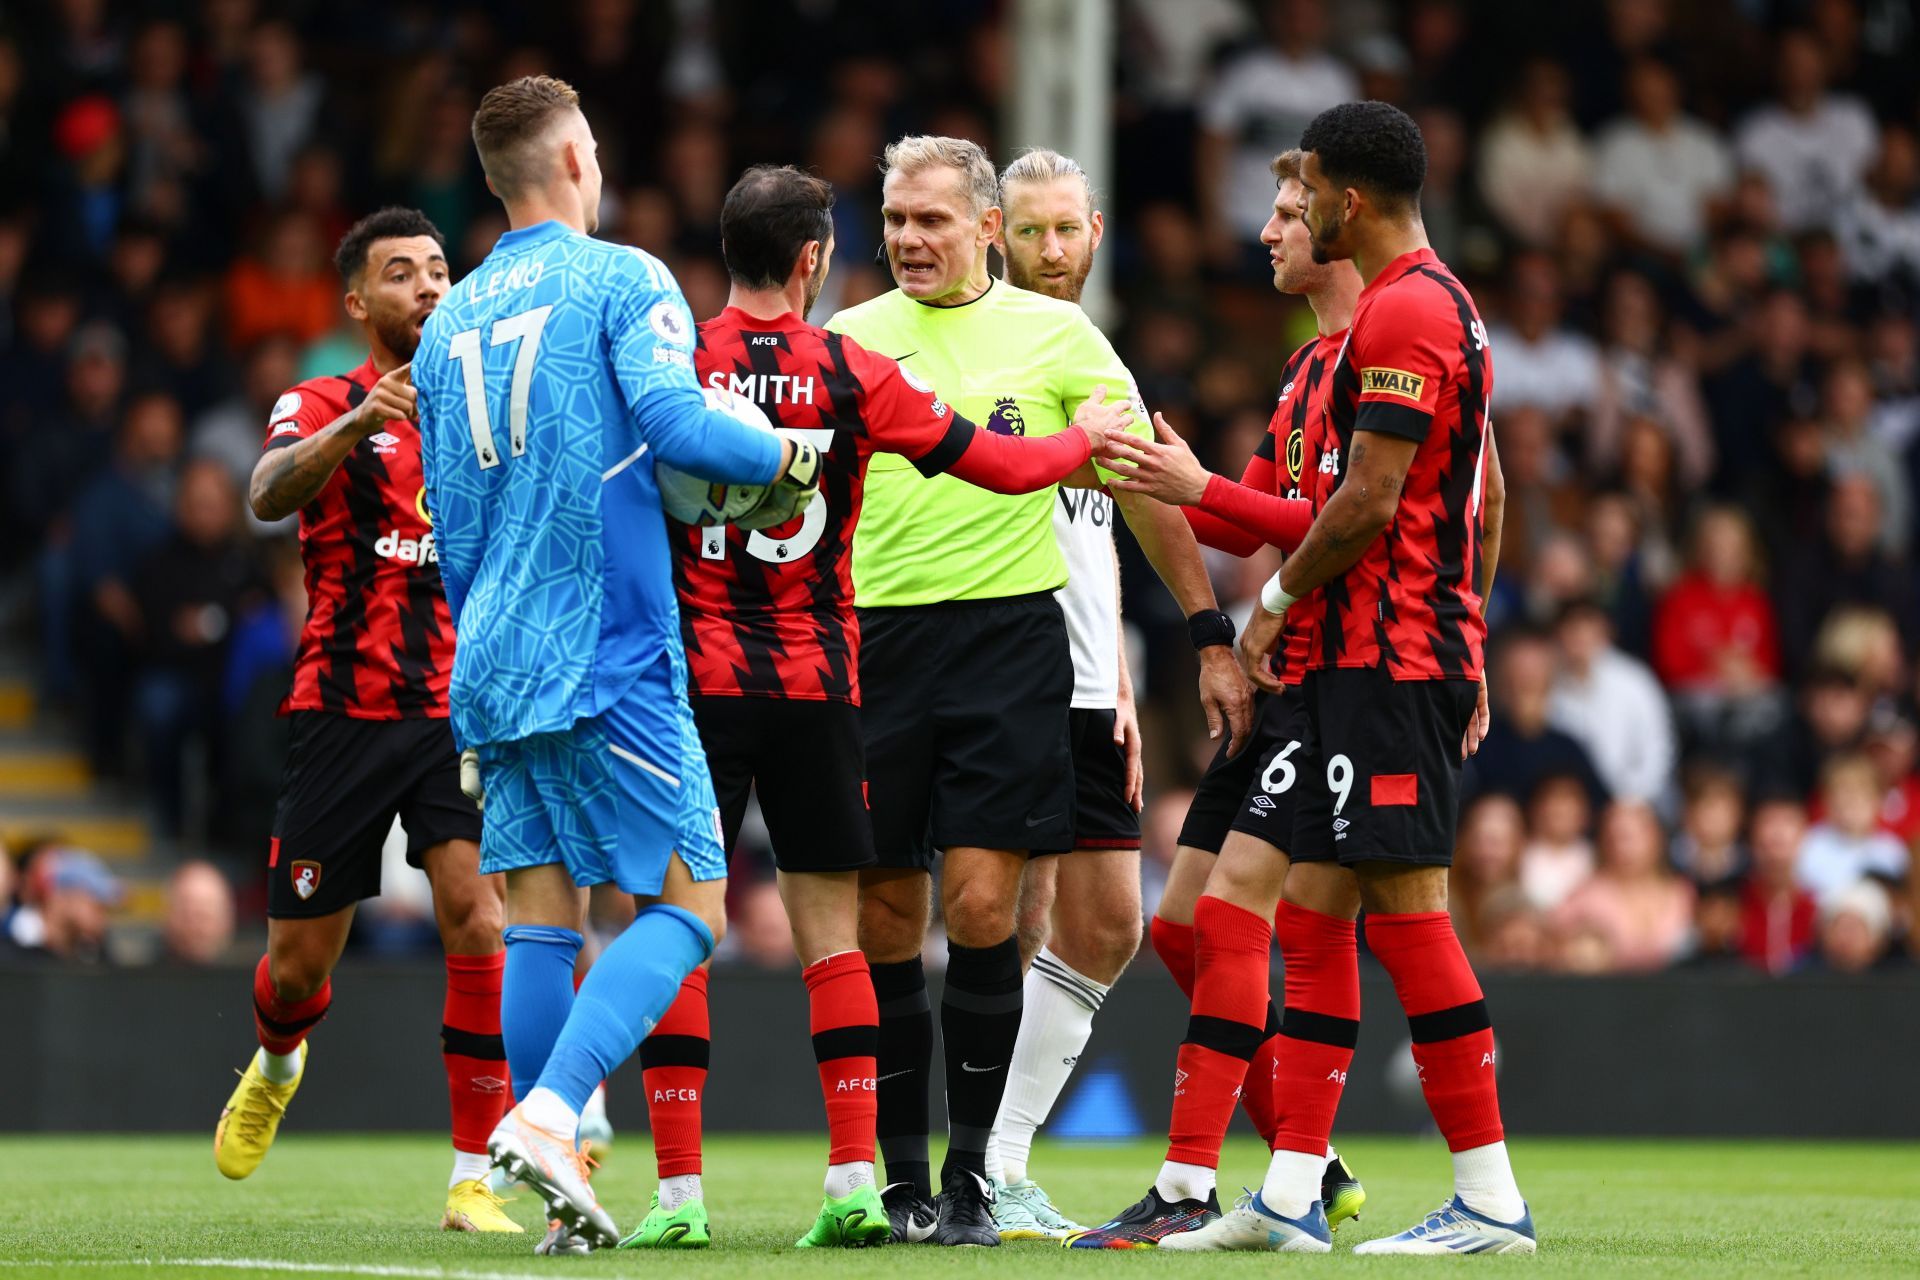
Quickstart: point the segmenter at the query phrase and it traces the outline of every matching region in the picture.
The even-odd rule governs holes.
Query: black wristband
[[[1236,638],[1235,624],[1229,615],[1216,609],[1198,611],[1187,618],[1191,643],[1196,650],[1218,645],[1231,646]]]

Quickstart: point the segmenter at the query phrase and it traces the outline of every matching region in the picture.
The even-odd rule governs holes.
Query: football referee
[[[877,453],[869,466],[864,515],[854,539],[870,807],[879,866],[862,873],[861,945],[870,962],[880,1015],[877,1134],[892,1184],[884,1192],[897,1241],[997,1246],[984,1158],[1020,1024],[1022,972],[1014,925],[1019,883],[1028,851],[1071,848],[1075,805],[1068,723],[1074,676],[1065,621],[1054,595],[1069,575],[1050,521],[1054,495],[994,496],[945,476],[925,478],[904,459]],[[991,278],[986,251],[1001,229],[995,165],[976,143],[946,137],[908,136],[887,147],[882,164],[884,243],[897,289],[832,317],[828,326],[899,362],[971,420],[1001,434],[1055,434],[1100,386],[1134,399],[1132,378],[1104,337],[1077,307]],[[1231,653],[1232,626],[1218,609],[1192,533],[1178,511],[1153,502],[1122,503],[1122,511],[1145,553],[1191,619],[1201,654],[1201,696],[1213,733],[1238,741],[1247,731],[1250,695]],[[936,1211],[927,1148],[932,1019],[920,957],[928,922],[934,849],[943,851],[942,903],[949,953],[941,1018],[951,1138]],[[1134,431],[1151,432],[1145,410],[1136,404]]]

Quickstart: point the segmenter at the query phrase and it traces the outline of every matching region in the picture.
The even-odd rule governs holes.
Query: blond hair
[[[536,174],[531,144],[540,140],[559,116],[578,111],[578,94],[568,83],[548,75],[528,76],[492,88],[484,95],[472,119],[471,132],[484,172],[502,197],[518,194]]]
[[[967,139],[927,135],[910,135],[888,144],[879,167],[883,178],[896,172],[911,177],[931,168],[944,167],[957,171],[974,215],[980,215],[996,203],[997,184],[994,166],[984,149]]]
[[[1046,148],[1031,148],[1024,152],[999,175],[999,199],[1005,206],[1007,189],[1017,183],[1043,183],[1061,180],[1077,179],[1084,191],[1090,213],[1096,202],[1096,194],[1087,174],[1076,160]]]
[[[1295,147],[1281,153],[1270,162],[1270,169],[1276,180],[1276,186],[1289,180],[1300,181],[1302,177],[1302,170],[1304,153]]]

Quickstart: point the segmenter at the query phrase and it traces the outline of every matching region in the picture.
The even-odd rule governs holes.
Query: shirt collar
[[[508,231],[500,237],[496,244],[496,251],[516,249],[566,235],[577,234],[573,229],[555,220],[548,220],[525,227]]]

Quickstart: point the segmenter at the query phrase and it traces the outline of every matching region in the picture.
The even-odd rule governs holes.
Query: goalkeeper
[[[532,76],[489,90],[473,119],[473,135],[490,187],[503,199],[510,228],[479,267],[452,289],[424,330],[414,366],[426,482],[446,592],[459,635],[450,690],[454,734],[461,747],[476,748],[488,801],[480,865],[506,874],[509,901],[501,1027],[518,1103],[487,1143],[496,1163],[539,1189],[555,1217],[543,1250],[616,1242],[616,1226],[596,1201],[575,1143],[580,1108],[662,1015],[686,974],[707,958],[723,928],[725,872],[713,788],[689,708],[665,525],[652,463],[657,459],[713,480],[771,485],[767,501],[796,512],[817,490],[820,454],[804,440],[768,435],[705,408],[692,371],[694,328],[681,292],[661,263],[638,251],[593,240],[602,183],[592,134],[569,85]],[[636,920],[600,957],[575,998],[572,980],[588,886],[608,881],[636,897]]]

